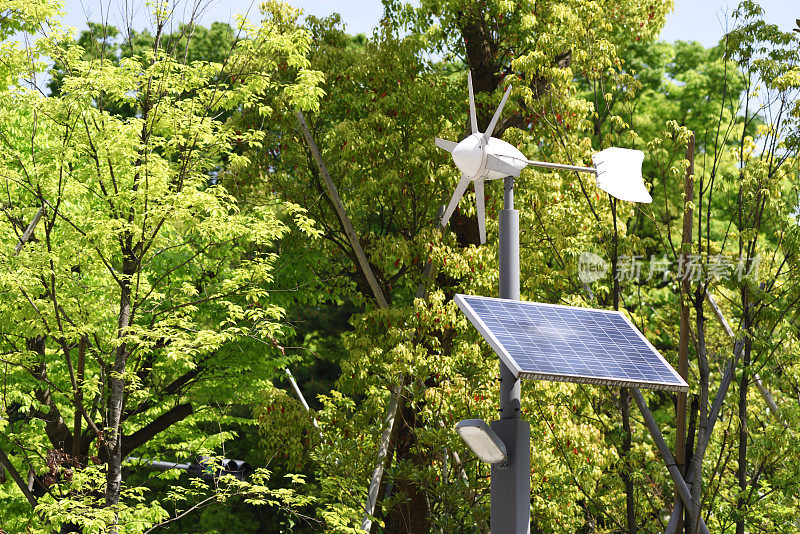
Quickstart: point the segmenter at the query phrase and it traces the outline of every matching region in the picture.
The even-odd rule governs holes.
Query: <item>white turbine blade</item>
[[[443,216],[442,215],[441,225],[444,226],[446,225],[464,193],[471,180],[469,176],[462,176],[462,177],[458,184]]]
[[[508,176],[519,177],[521,170],[500,158],[491,154],[487,154],[486,167],[487,169],[499,172]]]
[[[435,138],[435,142],[436,146],[447,151],[452,154],[453,150],[457,145],[457,143],[445,139]]]
[[[499,106],[494,115],[485,133],[484,134],[484,138],[487,143],[490,138],[492,133],[502,113],[503,108],[508,98],[511,91],[511,86],[509,86],[504,95]]]
[[[479,133],[477,120],[476,111],[473,88],[472,81],[471,71],[468,71],[468,83],[470,106],[470,115],[472,135],[473,134]]]
[[[484,189],[484,180],[480,178],[474,181],[474,185],[476,198],[476,207],[480,239],[480,243],[483,244],[486,242],[485,202]]]

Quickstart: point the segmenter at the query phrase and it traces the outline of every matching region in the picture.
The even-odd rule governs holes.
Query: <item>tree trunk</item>
[[[685,158],[689,163],[685,174],[683,204],[684,202],[681,248],[681,262],[684,271],[680,280],[680,320],[678,373],[683,379],[688,381],[688,371],[689,325],[690,273],[687,269],[692,240],[693,210],[686,208],[686,203],[693,201],[694,179],[694,164],[695,140],[693,132],[687,141]],[[687,433],[686,428],[686,417],[687,393],[678,393],[676,411],[676,459],[680,471],[685,477],[687,473],[686,466],[686,460],[690,453],[686,446]],[[688,512],[684,519],[684,531],[688,533],[691,529]],[[679,498],[676,492],[675,501]]]
[[[105,498],[107,506],[112,507],[119,503],[122,480],[121,470],[122,454],[122,436],[120,425],[124,407],[124,392],[125,384],[124,375],[130,352],[128,345],[123,339],[127,336],[127,330],[131,323],[132,315],[131,290],[131,279],[136,267],[136,261],[132,245],[132,238],[129,234],[124,240],[123,251],[123,274],[120,286],[120,306],[118,320],[118,338],[121,340],[115,354],[113,369],[108,378],[109,384],[108,415],[108,433],[105,437],[109,451]],[[116,528],[112,528],[109,532],[117,532]]]
[[[622,461],[621,478],[625,487],[626,503],[626,517],[627,533],[636,534],[637,530],[635,510],[635,490],[631,474],[630,456],[632,442],[629,407],[629,393],[627,388],[620,388],[620,402],[623,432],[623,442],[620,454]],[[612,269],[612,304],[615,311],[619,311],[619,295],[620,289],[618,271],[618,231],[616,213],[617,202],[615,198],[609,195],[611,207],[613,224],[611,265]]]
[[[695,297],[698,366],[700,385],[699,414],[698,435],[700,439],[708,433],[708,420],[709,378],[710,372],[707,355],[705,334],[704,299],[705,288],[698,287]],[[692,491],[692,503],[694,520],[692,524],[691,533],[697,532],[700,514],[700,507],[702,499],[702,465],[706,448],[700,446],[694,447],[693,440],[686,452],[695,449],[690,465],[693,470]],[[695,408],[693,402],[693,414]]]
[[[746,475],[747,471],[747,396],[752,343],[750,334],[752,326],[750,312],[749,293],[747,285],[743,285],[742,298],[743,320],[745,333],[743,362],[739,388],[738,417],[739,415],[737,480],[739,491],[737,502],[737,508],[740,514],[736,524],[736,534],[745,534],[745,509],[747,501],[745,493],[747,485]]]
[[[83,404],[83,385],[85,370],[85,357],[87,342],[86,336],[82,336],[79,343],[76,382],[76,388],[74,394],[74,398],[75,410],[73,428],[73,441],[72,456],[76,461],[79,457],[82,449],[81,436],[81,412]]]

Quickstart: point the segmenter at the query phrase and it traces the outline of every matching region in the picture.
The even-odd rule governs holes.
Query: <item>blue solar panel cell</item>
[[[621,312],[464,295],[457,295],[454,300],[490,345],[512,371],[521,378],[576,382],[679,391],[688,391],[688,385],[630,321]]]

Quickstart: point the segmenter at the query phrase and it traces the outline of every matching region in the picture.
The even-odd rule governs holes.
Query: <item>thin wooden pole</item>
[[[388,303],[381,289],[351,224],[337,190],[331,178],[317,146],[313,138],[302,113],[298,110],[295,114],[300,124],[304,136],[314,159],[318,166],[330,198],[348,240],[355,254],[360,267],[371,289],[376,300],[381,308],[389,308]]]
[[[689,273],[687,268],[692,238],[693,210],[685,206],[693,200],[694,174],[694,154],[695,142],[693,133],[689,138],[686,150],[686,158],[689,162],[685,177],[683,202],[684,206],[683,227],[681,252],[683,269],[680,285],[681,310],[680,325],[678,372],[683,379],[687,381],[688,375],[689,313],[689,305],[688,300],[690,296]],[[685,476],[686,440],[686,415],[687,393],[678,393],[676,421],[676,463],[681,474]],[[687,507],[691,506],[687,502]]]

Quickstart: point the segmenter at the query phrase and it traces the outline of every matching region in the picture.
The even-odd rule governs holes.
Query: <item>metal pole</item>
[[[493,466],[491,470],[491,534],[528,534],[530,529],[530,426],[528,422],[521,420],[520,403],[520,380],[500,360],[500,420],[492,421],[491,427],[505,443],[509,457],[508,466],[501,467]],[[500,283],[499,294],[501,298],[519,300],[519,212],[514,209],[513,196],[514,177],[506,177],[504,181],[504,209],[500,212],[499,273]]]
[[[124,461],[127,462],[135,462],[139,464],[148,465],[156,469],[164,471],[175,469],[187,471],[190,470],[190,464],[184,464],[173,462],[169,462],[150,460],[142,460],[137,457],[126,457]]]
[[[530,166],[552,169],[561,170],[565,170],[579,172],[584,172],[589,173],[598,174],[597,168],[561,164],[531,160],[527,160],[527,164]]]
[[[520,297],[519,264],[519,213],[514,207],[513,177],[505,177],[504,182],[504,209],[500,211],[499,244],[499,297],[518,301]],[[500,397],[500,419],[520,419],[520,380],[513,376],[507,366],[500,361],[501,392]]]

